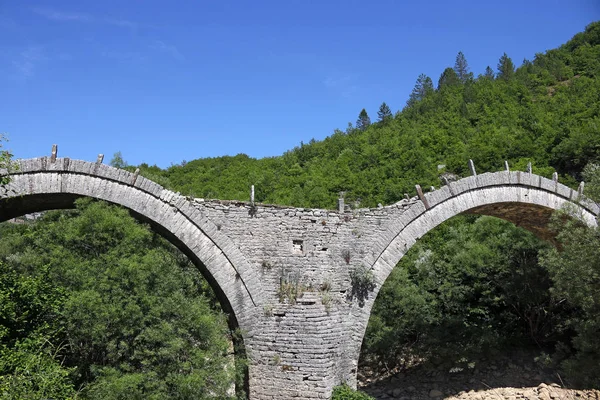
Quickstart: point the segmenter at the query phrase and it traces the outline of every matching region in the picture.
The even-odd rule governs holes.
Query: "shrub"
[[[333,393],[331,400],[374,400],[374,398],[365,393],[360,391],[356,391],[346,384],[344,384],[334,388]]]

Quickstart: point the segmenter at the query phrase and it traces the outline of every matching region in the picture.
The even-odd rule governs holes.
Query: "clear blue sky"
[[[395,111],[402,109],[420,72],[429,75],[436,83],[444,67],[453,66],[457,52],[462,50],[473,73],[480,74],[488,64],[495,69],[500,56],[505,52],[517,63],[565,42],[591,22],[600,19],[600,0],[410,1],[395,0],[369,1],[339,0],[215,1],[99,0],[27,1],[0,0],[0,131],[8,134],[10,142],[4,145],[20,159],[49,154],[53,143],[59,144],[59,156],[91,160],[103,152],[107,161],[119,150],[130,164],[148,163],[165,167],[183,160],[245,153],[253,157],[275,156],[311,139],[323,139],[337,128],[344,129],[349,121],[354,122],[364,106],[373,120],[383,100]]]

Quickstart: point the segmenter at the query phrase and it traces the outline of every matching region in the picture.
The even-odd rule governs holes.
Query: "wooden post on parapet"
[[[96,174],[100,165],[102,164],[104,158],[104,154],[99,154],[97,158],[96,162],[93,169],[93,173]]]
[[[578,189],[578,196],[577,201],[580,201],[582,198],[584,190],[585,183],[583,181],[581,182],[580,183]]]
[[[558,188],[558,173],[556,172],[554,172],[552,176],[552,179],[554,183],[554,191],[556,192]]]
[[[56,161],[57,155],[57,144],[53,144],[51,153],[50,162],[53,163]]]
[[[140,172],[139,168],[136,168],[136,169],[133,175],[131,183],[132,186],[136,184],[135,183],[138,177]]]
[[[344,196],[345,192],[343,192],[343,191],[339,193],[338,204],[338,211],[340,214],[345,212]]]
[[[472,176],[476,176],[477,175],[473,160],[471,159],[469,159],[469,166]]]
[[[419,184],[415,185],[415,188],[417,192],[417,194],[419,198],[423,203],[426,209],[429,209],[430,207],[426,198],[423,193],[422,189]]]

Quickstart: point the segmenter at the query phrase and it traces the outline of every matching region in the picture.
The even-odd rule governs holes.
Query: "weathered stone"
[[[553,239],[546,228],[549,213],[573,199],[573,192],[559,183],[541,179],[537,175],[506,171],[470,176],[419,197],[428,203],[414,198],[372,209],[344,210],[318,210],[256,204],[250,202],[189,199],[165,189],[150,180],[104,164],[57,158],[52,162],[46,157],[19,161],[20,170],[11,175],[10,190],[0,190],[0,219],[4,220],[28,213],[56,208],[70,208],[77,197],[83,196],[101,199],[127,207],[185,252],[204,274],[215,290],[224,308],[241,329],[245,347],[252,356],[249,371],[250,398],[259,400],[296,398],[301,399],[329,398],[333,387],[343,381],[355,386],[359,351],[375,297],[396,264],[418,239],[447,219],[462,213],[475,213],[497,216],[511,221],[547,239]],[[360,268],[374,283],[372,290],[357,297],[350,274]],[[582,200],[576,206],[588,224],[595,224],[599,208],[593,203]],[[402,396],[402,392],[391,392],[394,397]]]

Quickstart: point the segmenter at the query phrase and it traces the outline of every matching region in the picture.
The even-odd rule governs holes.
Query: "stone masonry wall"
[[[359,307],[357,298],[352,299],[351,271],[362,266],[361,261],[370,248],[369,237],[384,229],[391,210],[401,212],[417,201],[413,199],[388,207],[343,212],[312,209],[300,209],[226,201],[195,201],[195,206],[214,222],[220,231],[232,239],[259,274],[264,293],[260,316],[247,336],[246,345],[253,364],[250,374],[250,384],[254,398],[264,399],[303,398],[329,398],[333,386],[344,381],[355,383],[357,360],[347,357],[348,338],[351,333],[353,309]]]

